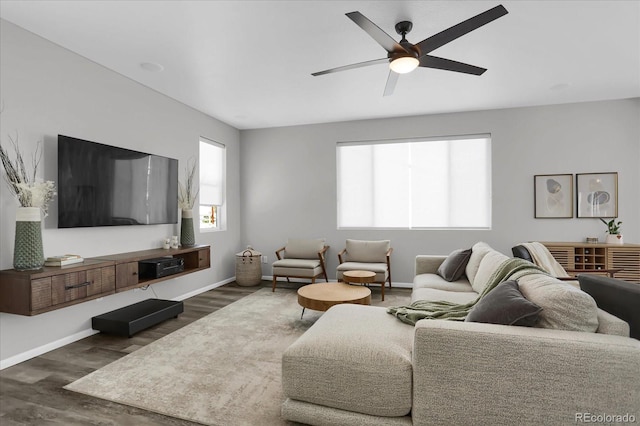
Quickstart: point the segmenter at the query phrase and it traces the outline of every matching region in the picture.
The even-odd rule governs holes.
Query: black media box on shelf
[[[176,301],[157,299],[148,299],[98,316],[92,317],[92,328],[108,334],[130,337],[139,332],[173,317],[177,318],[179,314],[184,312],[184,306],[182,301]]]
[[[167,257],[163,257],[138,261],[139,275],[140,279],[154,279],[164,277],[184,271],[184,259],[180,257],[173,257],[169,256]]]

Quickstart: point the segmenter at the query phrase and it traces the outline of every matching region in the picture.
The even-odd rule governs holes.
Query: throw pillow
[[[507,325],[524,326],[533,327],[538,320],[542,308],[526,299],[524,297],[520,291],[516,281],[510,280],[501,283],[479,300],[471,310],[465,319],[468,322],[476,322]]]
[[[503,263],[508,261],[509,257],[495,250],[490,250],[481,260],[475,275],[473,283],[471,283],[474,291],[480,294],[484,291],[494,273]]]
[[[473,285],[475,277],[482,259],[488,252],[493,250],[489,245],[483,242],[477,242],[472,248],[472,253],[468,263],[465,270],[465,273],[469,282]]]
[[[445,280],[450,282],[459,280],[464,275],[466,267],[472,252],[471,248],[467,249],[459,249],[452,252],[444,261],[437,270],[437,274],[441,276]]]
[[[537,327],[587,332],[596,332],[599,323],[597,305],[593,298],[588,294],[565,282],[544,274],[534,274],[524,276],[518,280],[520,290],[525,298],[543,308]]]

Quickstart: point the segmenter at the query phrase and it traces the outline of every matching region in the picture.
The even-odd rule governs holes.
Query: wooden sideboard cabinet
[[[61,267],[46,267],[33,271],[0,270],[0,312],[22,315],[35,315],[131,289],[145,286],[209,268],[210,264],[210,248],[207,244],[175,249],[154,249],[89,258],[83,262]],[[138,261],[165,256],[181,257],[184,261],[184,270],[178,273],[155,279],[140,279],[138,275]]]
[[[640,284],[640,244],[596,244],[565,242],[542,242],[554,257],[564,268],[579,271],[591,271],[591,272],[603,269],[621,269],[615,274],[615,278],[631,282]]]

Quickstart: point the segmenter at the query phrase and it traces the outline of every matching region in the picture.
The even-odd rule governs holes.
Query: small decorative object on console
[[[171,237],[170,244],[170,248],[174,248],[175,249],[179,248],[179,244],[178,237],[179,236],[175,235]]]
[[[63,266],[83,262],[85,259],[78,255],[69,254],[65,254],[67,255],[47,257],[45,260],[45,266]]]

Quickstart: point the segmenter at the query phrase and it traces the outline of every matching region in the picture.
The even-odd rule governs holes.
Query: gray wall
[[[57,181],[57,135],[62,134],[179,159],[181,175],[188,158],[198,156],[199,137],[203,136],[227,145],[227,162],[228,228],[225,232],[196,233],[196,243],[211,244],[211,269],[153,285],[157,297],[173,299],[234,277],[234,254],[240,249],[239,148],[239,134],[238,130],[143,86],[5,21],[0,22],[0,80],[2,113],[0,117],[2,143],[12,152],[7,135],[18,133],[22,152],[29,158],[38,140],[44,141],[45,154],[41,168],[41,177]],[[154,296],[150,291],[130,291],[33,317],[0,314],[0,359],[5,359],[91,329],[90,317]],[[165,225],[64,229],[57,229],[57,207],[54,201],[42,232],[45,256],[67,253],[77,253],[87,257],[159,247],[162,238],[178,233],[180,225]],[[15,214],[18,204],[3,182],[0,186],[0,269],[12,268]]]
[[[626,243],[640,243],[640,99],[626,100],[460,113],[241,131],[241,172],[242,239],[274,260],[274,250],[283,245],[288,237],[325,237],[331,247],[328,256],[329,276],[335,278],[338,251],[342,249],[346,238],[375,239],[390,239],[394,248],[392,268],[394,282],[409,283],[413,277],[413,260],[416,254],[446,254],[457,248],[468,247],[483,240],[507,255],[516,243],[529,240],[550,241],[582,241],[588,236],[605,237],[605,226],[596,219],[533,219],[533,175],[540,174],[619,172],[619,217],[624,222],[622,229]],[[337,230],[336,207],[336,141],[345,141],[469,134],[490,133],[492,137],[492,180],[493,186],[492,229],[484,231],[446,230]],[[263,275],[271,275],[270,267],[263,266]]]

